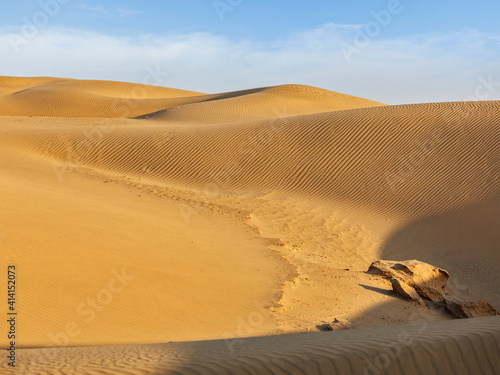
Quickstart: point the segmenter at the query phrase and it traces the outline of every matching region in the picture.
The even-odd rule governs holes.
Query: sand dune
[[[203,123],[220,123],[273,118],[287,116],[383,105],[377,102],[307,86],[289,85],[209,95],[189,91],[153,86],[107,81],[96,81],[52,78],[26,78],[0,77],[0,97],[1,101],[0,116],[33,116],[103,118],[151,116],[156,118],[186,122],[199,122],[199,112],[204,112]]]
[[[472,374],[497,375],[499,370],[498,344],[500,333],[500,317],[492,317],[442,323],[434,323],[423,320],[418,324],[394,326],[382,329],[378,328],[284,336],[185,343],[159,344],[155,345],[23,350],[21,354],[24,360],[21,370],[28,371],[36,370],[45,374],[99,374],[104,373],[137,374],[320,374],[406,374],[452,375],[468,373]]]
[[[298,199],[318,202],[322,205],[335,206],[343,215],[372,229],[387,232],[412,221],[429,218],[449,212],[462,210],[462,217],[479,205],[483,208],[473,216],[489,216],[488,225],[472,226],[468,220],[455,220],[445,225],[454,227],[453,234],[444,238],[440,236],[425,246],[425,260],[433,261],[436,257],[426,253],[454,254],[456,261],[468,265],[478,250],[484,255],[476,260],[482,269],[471,282],[475,287],[479,283],[496,305],[500,306],[498,290],[490,285],[491,276],[499,272],[498,252],[499,242],[494,227],[499,225],[498,211],[500,166],[498,125],[500,121],[497,102],[447,103],[370,108],[239,124],[235,127],[224,125],[190,129],[153,124],[149,125],[148,121],[128,122],[126,126],[119,126],[101,139],[89,140],[85,133],[86,126],[55,127],[36,139],[27,134],[26,146],[60,162],[73,162],[103,171],[132,176],[141,180],[222,193],[238,191],[292,195]],[[411,239],[422,248],[434,229],[430,227]],[[477,238],[481,240],[481,249],[476,249]],[[382,214],[387,224],[378,220]],[[393,258],[402,255],[392,251]],[[458,245],[462,250],[454,250]],[[461,114],[455,119],[451,116]]]
[[[203,99],[196,103],[188,104],[164,110],[144,117],[164,121],[177,121],[185,123],[214,124],[234,123],[248,121],[276,119],[284,117],[368,107],[384,106],[384,104],[356,97],[308,86],[298,85],[283,85],[272,87],[234,92],[214,96],[209,99]],[[199,117],[202,112],[203,116]]]
[[[343,321],[352,331],[246,340],[247,351],[226,366],[242,362],[251,369],[286,373],[288,368],[318,374],[333,363],[362,371],[363,359],[381,349],[371,336],[395,337],[402,330],[410,330],[415,338],[406,355],[415,360],[396,359],[387,373],[421,373],[454,373],[454,361],[422,367],[429,361],[427,345],[471,348],[475,354],[483,344],[498,347],[498,319],[468,320],[462,332],[445,312],[429,309],[393,296],[390,283],[365,272],[375,259],[419,259],[451,272],[450,287],[463,298],[483,298],[500,310],[500,294],[498,290],[500,205],[500,102],[460,102],[392,106],[308,86],[288,85],[209,95],[173,89],[112,82],[0,77],[1,228],[2,264],[17,262],[22,269],[23,289],[18,308],[23,312],[23,334],[19,344],[23,348],[162,343],[188,340],[194,343],[148,346],[53,350],[57,359],[44,366],[38,350],[22,350],[27,368],[37,362],[48,373],[57,373],[66,360],[71,368],[75,357],[96,372],[109,365],[109,373],[135,373],[130,363],[140,362],[137,373],[185,369],[225,370],[218,359],[226,358],[225,343],[194,341],[317,331],[321,322]],[[471,353],[460,366],[472,374],[479,368],[490,373],[499,367],[489,349],[487,360]],[[435,323],[435,335],[393,326],[410,322],[420,313]],[[114,293],[121,274],[131,274],[129,282]],[[300,348],[310,348],[307,356],[291,354]],[[276,339],[285,351],[268,349]],[[308,358],[318,358],[314,366]],[[375,331],[361,329],[377,326]]]
[[[2,105],[0,109],[0,115],[7,116],[39,116],[62,117],[125,117],[136,116],[174,106],[192,102],[187,98],[200,95],[200,93],[162,87],[127,83],[123,82],[78,80],[44,77],[26,78],[0,77],[0,98]]]
[[[271,121],[241,123],[236,126],[215,126],[184,128],[145,121],[127,122],[127,126],[118,126],[99,138],[90,138],[94,132],[85,132],[85,125],[68,127],[54,125],[53,129],[47,130],[44,137],[34,138],[28,134],[23,138],[27,146],[57,160],[71,160],[70,149],[77,156],[80,164],[141,177],[199,187],[212,183],[218,185],[220,192],[239,190],[258,190],[288,192],[306,198],[329,200],[346,200],[353,206],[362,206],[378,211],[415,218],[460,208],[498,194],[500,152],[496,146],[500,140],[497,130],[500,119],[498,108],[500,102],[475,102],[471,103],[445,103],[382,107],[282,118]],[[198,117],[206,112],[199,110]]]

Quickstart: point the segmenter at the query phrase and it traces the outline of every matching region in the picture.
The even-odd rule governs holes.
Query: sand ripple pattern
[[[110,134],[94,139],[77,127],[58,128],[44,137],[23,139],[30,147],[57,160],[162,182],[180,184],[218,193],[253,191],[262,192],[281,191],[312,199],[344,201],[348,205],[375,211],[381,207],[388,213],[415,218],[461,208],[481,200],[499,196],[500,187],[500,110],[500,101],[421,104],[367,108],[235,124],[177,127],[144,120],[114,129]]]
[[[497,375],[499,370],[500,330],[500,317],[494,317],[443,322],[427,322],[424,316],[416,324],[354,330],[254,338],[182,343],[104,347],[86,347],[55,349],[20,350],[21,365],[19,372],[25,374],[67,375],[96,374],[230,374],[308,374],[340,374],[445,375],[468,374]]]
[[[380,106],[384,104],[361,98],[303,85],[285,85],[209,95],[190,91],[162,87],[121,82],[62,79],[45,77],[37,78],[0,77],[0,116],[25,116],[107,118],[140,117],[150,118],[162,121],[181,121],[185,123],[230,123],[255,120],[366,107]]]
[[[500,101],[441,103],[392,106],[306,86],[289,85],[210,95],[187,91],[122,83],[38,78],[0,77],[0,116],[50,116],[49,125],[18,126],[15,117],[2,134],[5,145],[18,147],[30,155],[43,156],[44,166],[83,172],[88,169],[103,175],[159,187],[186,188],[191,192],[260,197],[318,202],[316,207],[348,211],[401,224],[412,223],[441,215],[442,223],[439,228],[450,230],[443,240],[472,238],[472,245],[464,250],[457,246],[441,256],[459,259],[465,253],[482,260],[486,265],[477,268],[477,278],[490,285],[498,274],[498,205],[500,194]],[[20,349],[18,374],[412,374],[499,374],[500,317],[485,318],[342,331],[198,342],[123,346]],[[430,229],[425,233],[417,227],[417,253],[422,254]],[[440,253],[436,239],[427,254]],[[311,227],[312,219],[303,216],[298,220]],[[393,254],[406,249],[398,240]],[[280,224],[280,210],[274,214],[274,222]],[[284,224],[297,226],[286,216]],[[0,373],[12,373],[3,366]]]

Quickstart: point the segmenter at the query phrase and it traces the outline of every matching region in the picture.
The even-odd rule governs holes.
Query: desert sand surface
[[[0,77],[0,233],[1,265],[16,264],[18,276],[19,352],[17,372],[26,374],[305,373],[497,374],[499,370],[500,317],[455,320],[444,310],[395,296],[390,281],[366,272],[376,259],[404,260],[417,259],[448,271],[451,276],[446,288],[462,299],[486,301],[499,311],[500,237],[500,101],[389,105],[308,86],[286,85],[214,94],[119,82],[65,79]],[[380,359],[385,347],[404,348]],[[333,332],[318,332],[324,323],[332,323]],[[4,361],[0,373],[11,373]],[[6,297],[0,303],[3,312],[7,310]]]
[[[418,324],[331,332],[240,339],[179,343],[101,347],[91,347],[35,350],[31,349],[21,350],[22,370],[28,371],[35,366],[45,373],[85,374],[119,373],[128,374],[249,374],[374,374],[379,373],[402,374],[462,374],[464,367],[474,374],[495,374],[491,370],[498,361],[498,339],[500,328],[495,317],[489,317],[442,323],[422,322]],[[104,355],[108,363],[101,362]]]

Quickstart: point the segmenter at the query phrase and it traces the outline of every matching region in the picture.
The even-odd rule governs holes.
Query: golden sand
[[[234,339],[251,353],[233,358],[251,367],[262,360],[264,373],[274,361],[305,371],[301,359],[304,345],[312,357],[350,356],[347,346],[335,353],[340,332],[320,333],[316,325],[338,319],[357,329],[340,333],[352,346],[354,358],[364,345],[376,350],[376,337],[411,331],[413,356],[425,359],[425,334],[394,326],[409,323],[421,315],[456,343],[454,350],[467,343],[474,330],[483,330],[474,340],[498,346],[499,318],[471,319],[469,332],[457,333],[448,315],[393,296],[390,283],[364,272],[375,259],[419,259],[450,271],[450,287],[464,296],[484,299],[500,310],[499,275],[500,101],[439,103],[392,106],[308,86],[287,85],[211,95],[175,89],[107,81],[84,81],[68,79],[0,77],[0,197],[0,265],[17,264],[19,327],[18,347],[25,358],[23,374],[59,374],[66,365],[68,374],[98,373],[161,374],[181,368],[210,373],[203,363],[223,363],[232,341],[198,342],[202,340]],[[275,337],[281,349],[262,351],[258,340],[240,338],[307,332],[315,333]],[[488,353],[483,370],[495,369],[494,354]],[[172,341],[189,343],[162,347],[138,344],[164,344]],[[55,347],[49,359],[40,348]],[[108,345],[99,349],[66,347]],[[0,299],[1,309],[7,310],[6,298]],[[390,363],[395,366],[406,357],[397,357]],[[351,359],[355,369],[365,361]],[[333,365],[318,359],[319,367]],[[413,373],[426,370],[423,363]]]

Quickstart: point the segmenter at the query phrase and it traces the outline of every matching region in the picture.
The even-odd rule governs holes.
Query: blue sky
[[[194,0],[132,1],[27,0],[14,2],[1,1],[0,30],[0,75],[40,76],[38,75],[141,82],[151,69],[163,72],[156,84],[206,92],[218,92],[285,83],[307,84],[394,104],[405,103],[460,100],[474,96],[478,86],[485,80],[500,82],[500,1],[483,1],[373,0],[346,1]],[[478,99],[500,99],[500,86],[487,95],[483,93]]]

